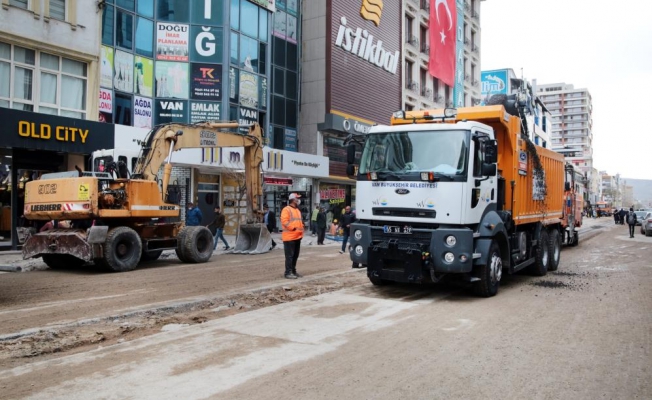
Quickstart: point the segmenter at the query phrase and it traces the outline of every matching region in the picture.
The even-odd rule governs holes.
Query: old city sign
[[[87,154],[99,149],[114,148],[114,142],[113,125],[78,119],[0,108],[0,119],[3,123],[4,129],[7,133],[5,146],[15,148],[22,148],[54,151]]]

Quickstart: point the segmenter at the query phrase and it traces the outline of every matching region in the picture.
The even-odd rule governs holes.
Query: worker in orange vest
[[[300,210],[298,208],[301,196],[296,193],[292,193],[289,197],[289,205],[284,208],[281,213],[282,238],[284,246],[285,256],[285,279],[296,279],[302,277],[296,270],[297,261],[299,257],[301,241],[303,237],[304,227]]]

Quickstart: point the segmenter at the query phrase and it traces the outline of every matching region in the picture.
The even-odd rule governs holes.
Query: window
[[[240,49],[239,66],[242,68],[252,70],[257,73],[259,69],[258,60],[259,59],[258,52],[258,44],[257,40],[250,38],[246,36],[240,35]]]
[[[413,67],[413,63],[410,61],[406,61],[405,65],[405,69],[406,83],[409,87],[413,82],[413,75],[412,71]]]
[[[138,14],[144,16],[148,17],[153,18],[154,14],[154,0],[138,0],[137,9]]]
[[[133,15],[122,11],[118,9],[116,12],[116,45],[129,50],[133,50]]]
[[[144,18],[138,17],[136,27],[136,53],[148,57],[153,57],[154,24],[153,21]]]
[[[240,24],[241,32],[245,34],[254,38],[258,38],[258,25],[259,7],[256,5],[248,1],[241,2],[240,19]]]
[[[444,97],[447,104],[450,102],[451,102],[451,91],[449,86],[447,85],[445,85],[445,95]]]
[[[427,46],[428,38],[428,31],[427,27],[421,25],[420,28],[420,37],[421,49],[424,54]]]
[[[274,68],[273,75],[273,93],[276,94],[282,95],[284,94],[285,84],[285,74],[283,69],[278,68]]]
[[[238,30],[239,28],[239,18],[240,0],[231,0],[230,5],[230,18],[231,28]]]
[[[135,9],[135,0],[115,0],[116,7],[117,6],[126,9],[130,11],[134,11]]]
[[[297,45],[292,43],[287,42],[287,68],[290,70],[295,71],[299,70],[298,69]]]
[[[159,20],[173,22],[178,22],[185,23],[189,22],[189,0],[158,0],[157,15]]]
[[[49,8],[50,18],[65,21],[66,19],[66,0],[50,0],[50,10]]]
[[[420,84],[422,89],[425,89],[426,87],[427,74],[427,70],[423,68],[421,68],[420,71]]]
[[[433,78],[433,91],[435,98],[439,95],[439,79],[434,77]]]
[[[269,14],[265,8],[259,7],[259,39],[265,42],[269,41],[268,40],[268,22]]]
[[[23,9],[27,9],[27,0],[9,0],[9,4],[13,6],[18,7]]]
[[[114,7],[106,5],[103,10],[102,21],[102,43],[108,45],[112,46],[114,42]]]
[[[115,116],[115,123],[123,125],[131,126],[132,124],[131,119],[132,121],[132,99],[130,95],[127,95],[116,93],[115,98],[115,108],[114,112]]]
[[[238,39],[239,35],[235,32],[231,32],[230,41],[230,63],[234,65],[238,65]]]
[[[411,40],[412,34],[413,22],[413,18],[406,16],[405,19],[405,40],[407,41]]]
[[[0,106],[29,111],[80,118],[85,118],[85,114],[87,98],[87,64],[74,60],[17,46],[0,43]]]

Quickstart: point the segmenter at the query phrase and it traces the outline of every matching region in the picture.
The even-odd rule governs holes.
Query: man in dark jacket
[[[637,221],[637,217],[632,207],[630,210],[627,217],[627,222],[629,226],[629,228],[630,238],[634,238],[635,226],[636,228]]]
[[[215,216],[213,221],[206,227],[210,229],[214,236],[214,250],[217,248],[218,240],[222,240],[225,246],[223,250],[228,250],[231,248],[223,235],[225,224],[225,217],[221,210],[219,205],[214,208]]]
[[[628,214],[623,208],[621,208],[619,213],[620,217],[620,224],[624,225],[625,223],[626,218]]]
[[[200,209],[191,202],[188,205],[188,210],[186,216],[186,221],[185,221],[187,226],[200,226],[203,216]]]
[[[342,247],[340,253],[341,255],[345,252],[348,239],[350,235],[350,225],[356,221],[355,213],[354,215],[351,211],[351,207],[346,205],[345,212],[340,219],[340,226],[343,230],[343,240]]]
[[[264,215],[264,222],[270,234],[276,229],[276,219],[275,214],[274,212],[269,210],[269,207],[266,203],[263,207]],[[277,243],[272,239],[272,249],[276,248]]]
[[[324,245],[324,241],[327,224],[327,219],[324,207],[320,207],[319,214],[318,212],[316,221],[317,229],[317,245]]]

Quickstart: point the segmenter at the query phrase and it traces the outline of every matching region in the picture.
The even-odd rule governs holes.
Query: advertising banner
[[[260,97],[259,102],[261,110],[262,109],[267,109],[267,78],[265,77],[260,77]]]
[[[176,98],[187,99],[189,90],[189,65],[185,63],[167,62],[158,61],[155,66],[156,92],[156,97]]]
[[[464,0],[456,0],[457,16],[457,21],[455,22],[457,30],[456,49],[455,81],[455,84],[453,92],[453,102],[456,107],[464,107],[464,73],[465,75],[464,66]]]
[[[280,10],[285,11],[286,9],[286,0],[276,0],[276,4],[277,12]]]
[[[188,122],[188,102],[184,101],[164,99],[155,99],[155,110],[156,124],[173,123],[173,122],[186,123]]]
[[[287,41],[288,41],[295,44],[297,43],[297,18],[293,16],[289,15],[287,15]]]
[[[239,111],[239,118],[238,123],[241,125],[251,125],[258,122],[258,110],[245,108],[240,106]],[[240,127],[239,132],[243,134],[248,134],[248,127]]]
[[[493,95],[500,94],[507,94],[508,70],[496,70],[492,71],[482,71],[481,76],[481,87],[482,97],[485,101]]]
[[[285,150],[291,151],[295,151],[296,152],[298,150],[297,145],[297,131],[293,129],[285,129],[284,135],[285,137],[284,144]]]
[[[244,107],[253,108],[258,108],[258,101],[259,97],[258,92],[259,87],[258,80],[258,76],[244,71],[240,71],[240,83],[239,87],[240,97],[240,105]]]
[[[114,56],[114,52],[113,48],[102,46],[101,49],[101,59],[100,82],[100,86],[108,88],[113,88],[113,76]]]
[[[287,23],[287,15],[284,11],[279,11],[274,14],[273,18],[274,22],[272,30],[272,34],[282,39],[286,39]]]
[[[193,64],[191,66],[191,98],[193,99],[219,101],[222,99],[222,65],[210,64]]]
[[[221,120],[220,103],[213,102],[197,101],[190,101],[190,123],[195,123],[205,121],[217,121]]]
[[[223,29],[214,27],[202,26],[191,26],[191,35],[192,41],[190,47],[190,55],[191,61],[195,62],[218,63],[222,63],[223,43]]]
[[[115,58],[114,79],[113,81],[115,90],[118,90],[124,92],[132,93],[134,88],[133,77],[134,65],[133,67],[134,57],[132,54],[117,50],[115,53]]]
[[[113,91],[108,89],[100,88],[99,99],[99,111],[104,113],[111,114],[113,113]]]
[[[229,72],[229,98],[233,101],[237,101],[238,93],[238,81],[239,75],[236,74],[236,69],[232,67],[230,67]]]
[[[276,12],[275,0],[249,0],[250,2],[258,5],[265,8],[270,11],[272,12]]]
[[[141,128],[146,128],[150,129],[152,126],[152,113],[153,115],[152,99],[136,96],[134,96],[134,127]]]
[[[214,25],[219,26],[223,24],[223,13],[222,0],[191,0],[191,21],[193,24],[210,25]]]
[[[154,67],[153,60],[138,56],[136,56],[134,60],[134,66],[135,82],[134,93],[142,96],[153,97],[153,87]]]
[[[156,60],[174,61],[188,61],[189,26],[182,24],[166,23],[158,22],[157,25]]]

